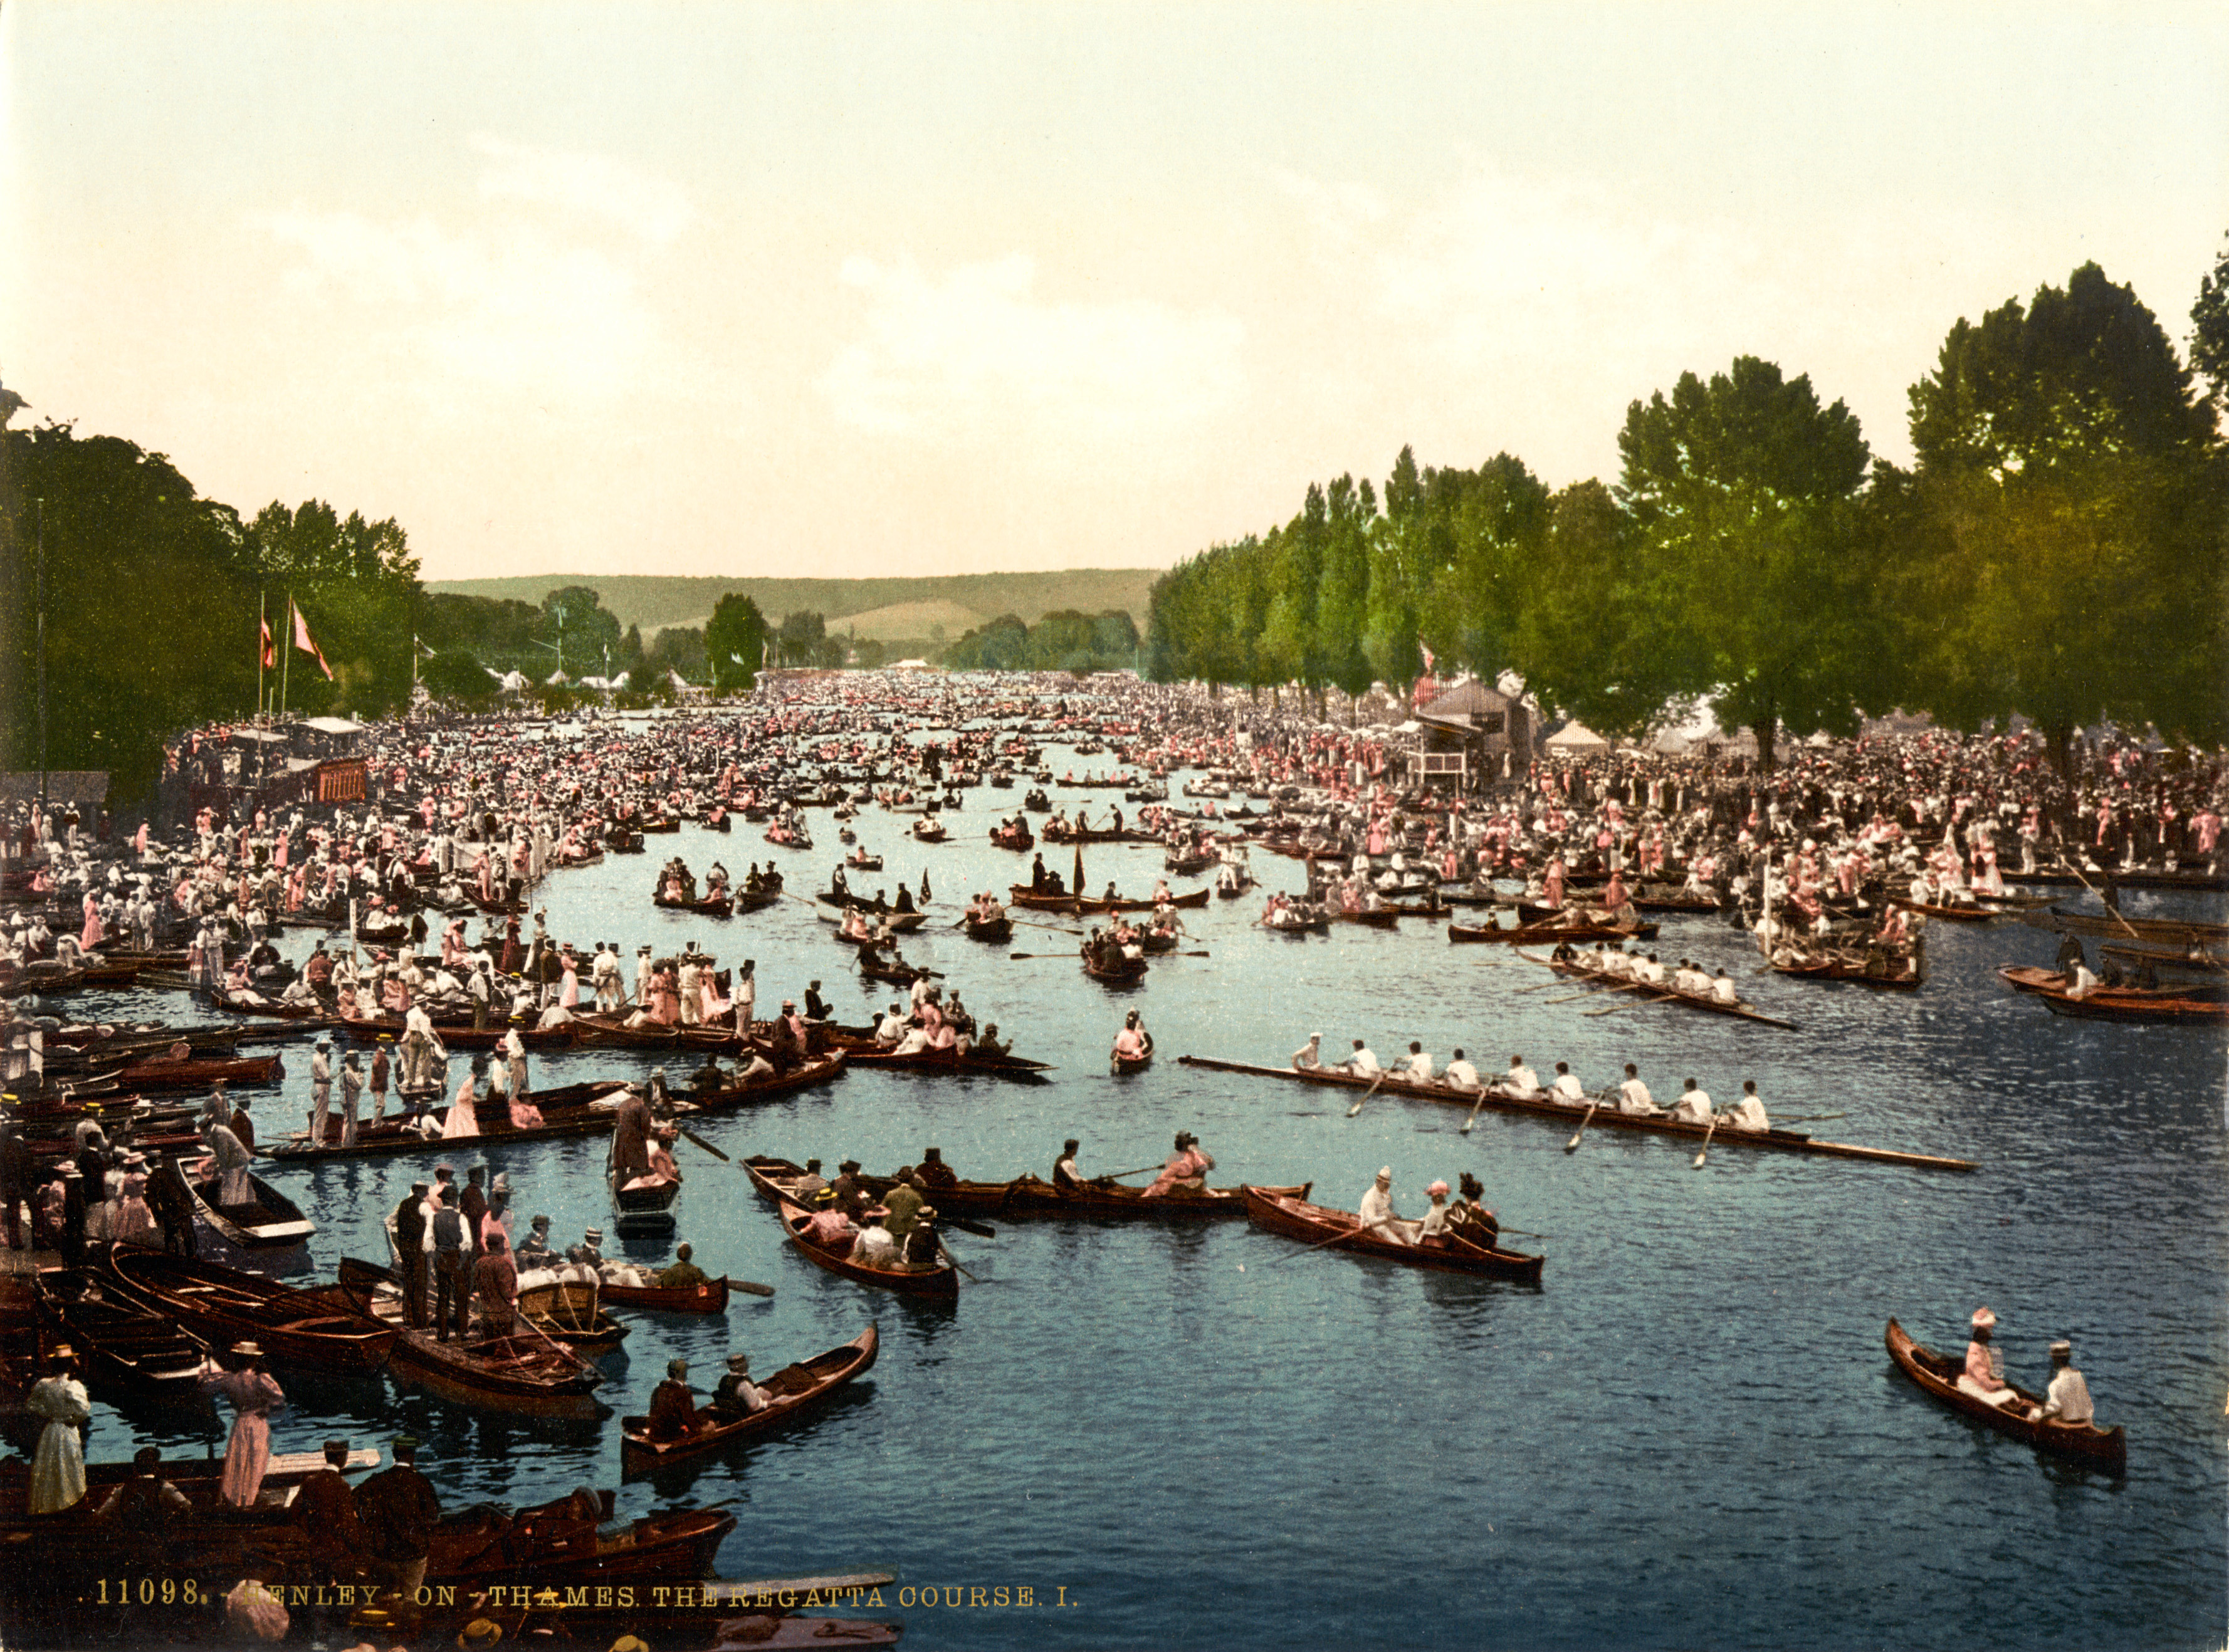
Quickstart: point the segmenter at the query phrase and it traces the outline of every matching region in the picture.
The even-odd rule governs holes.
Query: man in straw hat
[[[717,1384],[707,1410],[725,1420],[753,1414],[766,1408],[768,1395],[751,1381],[748,1374],[749,1361],[748,1354],[737,1353],[727,1356],[727,1370]]]
[[[1410,1229],[1394,1213],[1391,1197],[1392,1175],[1389,1165],[1379,1169],[1371,1188],[1362,1196],[1357,1211],[1361,1228],[1377,1237],[1397,1244],[1413,1243]]]
[[[2062,1340],[2052,1342],[2048,1350],[2053,1371],[2040,1418],[2072,1425],[2093,1423],[2094,1410],[2083,1373],[2072,1365],[2071,1341]]]
[[[228,1370],[205,1358],[199,1373],[202,1390],[222,1398],[232,1405],[236,1416],[228,1443],[220,1495],[225,1504],[243,1509],[254,1505],[270,1459],[268,1414],[287,1404],[283,1391],[265,1369],[263,1350],[253,1341],[241,1341],[231,1348],[228,1357],[238,1363]]]

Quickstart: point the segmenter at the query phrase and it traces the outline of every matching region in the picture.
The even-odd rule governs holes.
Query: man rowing
[[[1680,1122],[1710,1124],[1714,1117],[1711,1098],[1700,1087],[1696,1079],[1691,1076],[1686,1079],[1685,1088],[1673,1111],[1673,1117]]]
[[[1440,1082],[1446,1087],[1463,1092],[1476,1092],[1481,1087],[1481,1082],[1474,1066],[1468,1061],[1462,1048],[1457,1046],[1447,1067],[1441,1076]]]
[[[1660,1116],[1663,1110],[1654,1103],[1648,1085],[1639,1078],[1635,1063],[1627,1063],[1624,1067],[1625,1077],[1619,1085],[1617,1110],[1622,1113],[1641,1116]]]

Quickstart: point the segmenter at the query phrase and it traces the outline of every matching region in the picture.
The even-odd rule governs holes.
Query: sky
[[[212,0],[5,0],[0,17],[0,380],[48,418],[165,452],[204,494],[241,509],[313,498],[401,523],[430,579],[563,572],[832,577],[1162,565],[1290,518],[1311,480],[1386,474],[1404,443],[1427,467],[1515,454],[1553,487],[1617,471],[1616,433],[1631,401],[1755,354],[1850,405],[1876,453],[1907,461],[1906,398],[1953,325],[2096,261],[2149,305],[2176,343],[2229,227],[2229,8],[2216,4],[1910,4],[911,3],[218,3]]]

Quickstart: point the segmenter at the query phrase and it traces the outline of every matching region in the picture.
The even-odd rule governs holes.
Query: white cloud
[[[1063,426],[1094,436],[1147,436],[1201,419],[1231,406],[1243,389],[1241,323],[1220,313],[1190,313],[1139,298],[1097,304],[1042,301],[1035,296],[1035,260],[1018,253],[992,262],[956,266],[938,280],[926,276],[909,259],[887,268],[860,254],[845,259],[838,279],[865,296],[864,337],[839,349],[820,384],[839,420],[870,431],[915,433],[1018,419],[1040,430]]]
[[[489,160],[479,182],[485,197],[516,199],[582,212],[609,221],[646,241],[662,246],[673,240],[696,215],[684,191],[671,181],[645,173],[606,157],[536,147],[485,135],[473,138],[472,147]]]

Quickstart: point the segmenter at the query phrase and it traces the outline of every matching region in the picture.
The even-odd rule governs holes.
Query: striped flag
[[[267,617],[260,618],[260,664],[261,669],[267,669],[275,668],[277,664],[277,655],[274,637]]]

